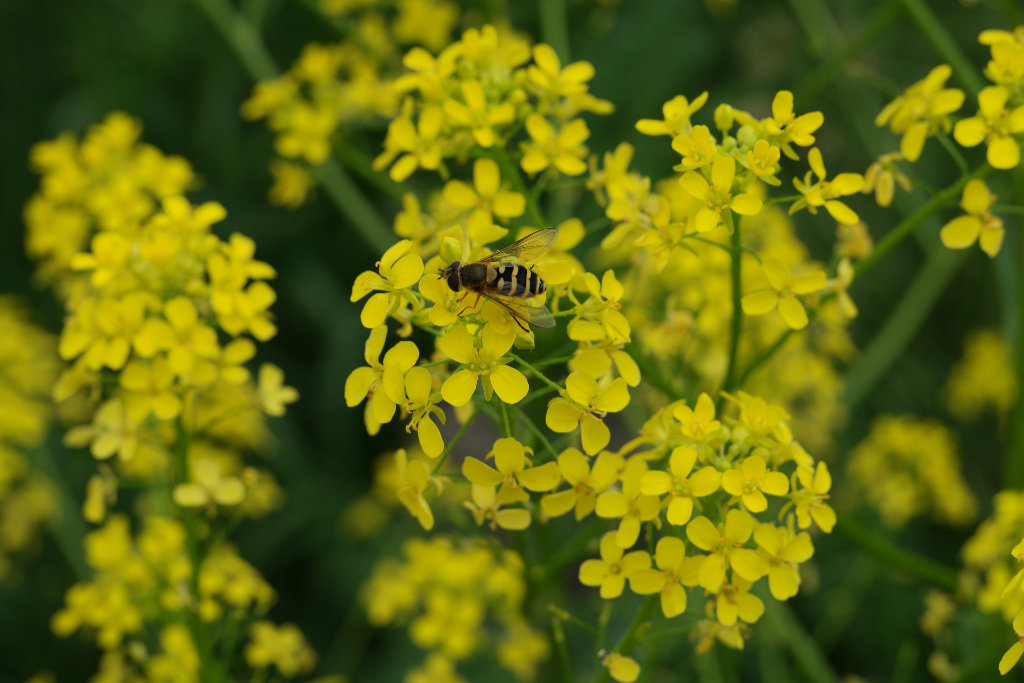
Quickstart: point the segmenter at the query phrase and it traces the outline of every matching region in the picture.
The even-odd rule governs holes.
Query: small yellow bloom
[[[508,530],[524,530],[531,524],[531,516],[528,510],[521,508],[502,508],[508,501],[503,500],[499,497],[497,487],[472,484],[471,489],[471,500],[464,502],[465,507],[470,510],[477,524],[482,526],[486,521],[492,531],[500,528]]]
[[[462,472],[471,483],[485,487],[502,486],[497,496],[502,502],[521,501],[529,499],[523,490],[536,491],[548,491],[556,487],[560,479],[559,468],[555,462],[548,462],[536,467],[527,467],[530,463],[526,454],[528,450],[513,437],[497,439],[489,455],[494,457],[495,468],[475,458],[468,457],[463,461]]]
[[[635,659],[621,654],[617,652],[613,652],[606,656],[602,660],[602,665],[607,669],[610,676],[616,681],[620,683],[635,683],[641,672],[641,668],[639,664]]]
[[[722,214],[726,209],[742,215],[751,216],[761,212],[762,201],[749,191],[738,192],[734,194],[733,189],[735,174],[735,160],[730,156],[719,155],[715,157],[711,165],[710,184],[703,174],[697,171],[688,171],[680,178],[680,182],[685,190],[696,199],[704,203],[694,218],[693,227],[699,233],[709,232],[722,222]]]
[[[953,133],[957,142],[966,147],[973,147],[985,141],[987,148],[987,161],[994,169],[1012,169],[1020,162],[1020,149],[1014,135],[1024,131],[1024,105],[1018,106],[1011,110],[1005,107],[1011,93],[1006,87],[997,85],[984,88],[978,95],[979,111],[976,116],[962,119],[956,123]]]
[[[806,327],[809,321],[805,308],[796,296],[820,291],[828,285],[825,271],[817,270],[794,278],[785,263],[774,257],[768,257],[761,265],[770,287],[754,291],[744,295],[741,301],[744,313],[751,315],[761,315],[771,312],[777,308],[790,328],[798,330]]]
[[[703,559],[699,572],[699,584],[707,590],[713,593],[719,592],[725,583],[727,568],[731,568],[735,574],[749,581],[755,581],[768,572],[768,563],[753,550],[744,547],[754,531],[754,519],[748,512],[732,508],[727,514],[725,523],[717,526],[705,517],[699,516],[690,521],[686,528],[687,538],[697,547],[710,553]]]
[[[611,599],[620,596],[625,586],[626,580],[636,572],[650,568],[651,558],[646,551],[635,551],[624,554],[624,549],[620,547],[616,541],[616,532],[610,531],[603,535],[600,542],[600,559],[587,559],[581,565],[579,571],[579,579],[582,584],[588,586],[600,586],[600,596],[605,599]]]
[[[672,414],[681,426],[682,433],[695,441],[699,442],[716,433],[721,429],[721,422],[715,419],[715,404],[707,393],[703,392],[699,396],[695,408],[691,408],[688,404],[682,403],[675,407]]]
[[[665,618],[672,618],[685,612],[687,604],[687,596],[685,588],[698,585],[698,573],[704,557],[685,556],[685,544],[682,539],[670,536],[660,538],[657,544],[654,558],[657,569],[645,569],[637,571],[630,576],[630,588],[635,593],[643,595],[660,593],[661,608]]]
[[[600,384],[593,377],[581,372],[572,372],[566,379],[566,397],[553,399],[548,406],[545,421],[549,428],[560,433],[570,433],[580,426],[583,449],[589,455],[593,455],[607,446],[610,439],[610,431],[603,421],[608,412],[619,412],[628,405],[630,398],[625,380],[620,377]]]
[[[911,162],[916,162],[922,152],[925,139],[939,130],[949,131],[949,115],[958,110],[964,102],[964,92],[958,89],[942,87],[952,74],[950,65],[943,64],[936,67],[923,79],[907,88],[904,93],[885,106],[875,119],[876,126],[888,125],[893,132],[902,135],[900,149],[904,158]]]
[[[505,403],[514,404],[523,399],[529,390],[529,384],[525,376],[518,370],[507,365],[510,359],[504,357],[514,343],[515,335],[499,334],[492,325],[486,325],[481,334],[472,334],[466,326],[451,327],[437,342],[438,349],[451,359],[463,366],[442,383],[441,392],[445,400],[456,408],[469,402],[477,387],[478,379],[483,383],[485,398],[489,399],[492,391]]]
[[[389,314],[395,313],[409,295],[407,290],[418,281],[423,273],[423,261],[418,255],[412,252],[413,244],[410,240],[401,240],[387,250],[377,264],[378,272],[366,271],[357,276],[352,288],[351,301],[357,301],[374,291],[363,307],[360,318],[362,325],[371,329],[382,325]]]
[[[559,455],[557,462],[561,476],[571,488],[546,495],[540,501],[542,511],[546,517],[557,517],[575,509],[575,518],[578,522],[592,513],[595,507],[597,495],[618,481],[619,475],[624,465],[622,457],[607,451],[600,452],[594,460],[592,468],[588,457],[575,448],[569,448]]]
[[[596,513],[598,517],[621,520],[616,535],[616,543],[623,548],[631,547],[637,540],[643,523],[656,519],[660,511],[660,503],[658,497],[644,494],[640,485],[647,470],[646,461],[641,457],[632,457],[626,464],[621,474],[621,490],[607,490],[599,495],[596,502]]]
[[[469,128],[476,142],[480,147],[487,148],[502,142],[494,128],[504,126],[515,120],[515,108],[512,103],[506,102],[494,105],[488,103],[482,85],[476,80],[462,82],[462,92],[464,103],[451,98],[445,99],[443,103],[444,112],[450,123],[458,127]]]
[[[740,469],[731,468],[722,473],[721,485],[724,490],[732,495],[741,497],[744,506],[751,512],[764,512],[767,508],[767,500],[764,494],[779,496],[785,495],[789,489],[789,481],[785,474],[775,471],[769,472],[763,458],[758,455],[752,455],[744,459]]]
[[[575,119],[563,125],[557,132],[548,120],[539,114],[533,113],[526,120],[526,127],[532,141],[522,143],[524,155],[521,161],[522,170],[532,175],[553,166],[559,171],[567,175],[579,175],[587,172],[587,166],[583,159],[586,154],[585,142],[590,134],[586,123],[581,119]]]
[[[708,98],[708,92],[704,91],[691,102],[684,95],[678,95],[663,104],[662,110],[663,120],[642,119],[637,122],[636,129],[646,135],[668,135],[674,137],[690,131],[690,117],[705,104]]]
[[[1000,251],[1004,235],[1003,220],[989,212],[996,198],[981,179],[972,179],[965,185],[960,204],[967,214],[953,219],[944,225],[940,233],[940,238],[944,246],[953,249],[965,249],[977,241],[982,250],[991,258]]]
[[[525,209],[526,201],[524,195],[514,192],[502,191],[500,173],[497,163],[490,159],[476,159],[473,168],[473,187],[462,181],[454,180],[447,183],[443,191],[443,197],[449,204],[460,209],[472,209],[466,225],[472,240],[484,243],[499,239],[505,235],[507,231],[491,227],[495,218],[508,219],[522,215]]]
[[[684,525],[690,520],[695,505],[698,505],[698,499],[709,495],[718,490],[721,480],[721,476],[718,470],[710,466],[703,467],[693,473],[697,455],[695,448],[680,446],[672,450],[669,461],[671,474],[660,470],[655,470],[644,473],[641,482],[641,492],[647,495],[659,496],[668,493],[669,501],[666,516],[668,522],[673,525]]]
[[[808,560],[813,554],[813,547],[810,536],[806,531],[794,534],[791,529],[766,523],[758,526],[753,536],[769,566],[769,585],[772,595],[778,600],[785,600],[797,594],[800,582],[798,565]]]
[[[811,168],[802,179],[794,178],[794,187],[804,196],[791,205],[789,211],[790,215],[805,207],[813,214],[817,214],[817,208],[824,207],[834,219],[843,224],[853,224],[859,221],[857,214],[838,198],[858,193],[864,188],[864,177],[856,173],[840,173],[830,181],[826,179],[826,172],[820,150],[814,147],[808,154],[808,162]],[[812,182],[814,175],[818,178],[817,182]]]

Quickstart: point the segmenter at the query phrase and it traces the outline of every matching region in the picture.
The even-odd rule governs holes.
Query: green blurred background
[[[352,279],[378,258],[322,193],[296,212],[273,207],[266,202],[273,137],[262,123],[243,122],[237,111],[254,83],[197,5],[187,1],[40,0],[0,3],[1,101],[0,150],[0,292],[18,294],[31,304],[36,321],[56,334],[62,315],[52,293],[32,287],[32,265],[24,255],[21,209],[38,182],[26,167],[30,145],[67,129],[80,133],[115,109],[142,119],[146,141],[189,160],[203,180],[192,201],[217,200],[229,210],[219,232],[239,231],[256,239],[258,256],[277,268],[275,316],[281,333],[260,349],[260,359],[279,364],[302,399],[273,424],[280,445],[270,465],[288,494],[286,505],[270,517],[243,525],[236,538],[244,556],[262,571],[280,595],[272,618],[297,622],[320,657],[319,673],[354,673],[352,680],[398,680],[399,672],[421,658],[400,630],[370,633],[355,602],[356,590],[377,557],[396,551],[405,535],[423,532],[401,515],[384,536],[363,542],[347,540],[339,531],[338,514],[370,485],[372,458],[408,438],[394,422],[373,440],[362,429],[362,409],[346,409],[342,391],[347,373],[361,361],[364,333],[348,294]],[[591,61],[597,71],[590,90],[616,104],[614,115],[589,118],[592,151],[604,152],[624,140],[636,146],[637,169],[657,177],[669,174],[674,156],[663,139],[644,138],[633,127],[637,118],[658,116],[662,102],[677,94],[711,93],[705,120],[720,101],[764,115],[777,89],[793,89],[799,111],[821,109],[826,117],[819,139],[830,172],[864,170],[877,154],[897,148],[897,139],[872,123],[883,104],[942,60],[902,2],[871,0],[713,3],[647,0],[608,5],[582,1],[567,3],[571,58]],[[924,227],[853,290],[862,314],[851,329],[857,345],[880,358],[885,378],[851,369],[858,392],[848,425],[836,438],[839,453],[862,438],[872,417],[883,412],[938,415],[937,394],[960,350],[965,331],[997,325],[1016,337],[1019,238],[1012,226],[1002,253],[992,264],[977,249],[963,254],[942,250],[936,236],[945,215]],[[841,582],[858,551],[840,538],[818,542],[819,591],[793,600],[795,610],[812,628],[825,610],[852,609],[848,627],[826,651],[836,671],[881,680],[929,680],[922,670],[929,646],[917,627],[924,591],[874,568],[859,604],[844,604]],[[66,680],[83,680],[94,672],[99,653],[85,637],[56,640],[47,626],[75,575],[63,551],[49,536],[0,588],[0,680],[22,680],[43,668]],[[338,38],[302,1],[253,0],[241,3],[283,70],[307,43]],[[934,2],[931,7],[977,69],[988,59],[976,36],[983,28],[1006,28],[1016,2]],[[991,417],[959,432],[966,477],[983,502],[1003,485],[999,427]],[[542,30],[537,1],[519,2],[466,2],[467,22],[507,15],[515,28],[540,41]],[[905,545],[953,566],[965,534],[919,522],[900,537]],[[56,427],[46,449],[67,489],[80,501],[93,464],[85,453],[64,450]],[[903,196],[891,210],[879,210],[868,197],[851,201],[877,239],[922,201]],[[937,145],[930,144],[914,173],[935,187],[947,185],[957,173]],[[817,258],[826,258],[835,238],[829,220],[799,217],[800,234]],[[896,309],[897,296],[924,272],[930,273],[932,294],[907,313]],[[724,672],[746,681],[759,678],[759,658],[722,654]],[[352,131],[348,143],[372,156],[379,149],[382,129]],[[400,206],[364,188],[388,222]],[[1003,639],[977,632],[978,646],[1002,651]],[[876,334],[887,325],[903,326],[873,345]],[[587,202],[580,211],[584,221],[600,214]]]

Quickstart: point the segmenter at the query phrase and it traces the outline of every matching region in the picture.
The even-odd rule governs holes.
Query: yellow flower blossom
[[[674,137],[687,132],[690,128],[690,117],[705,104],[708,98],[708,92],[704,91],[691,102],[684,95],[677,95],[662,105],[663,120],[642,119],[637,122],[636,129],[646,135],[668,135]]]
[[[1014,404],[1019,391],[1010,347],[1001,334],[994,330],[980,330],[970,334],[966,340],[962,357],[952,369],[944,390],[947,407],[951,414],[961,418],[973,418],[987,408],[991,408],[1001,415],[1007,413]]]
[[[911,191],[913,186],[908,176],[896,167],[896,162],[905,160],[900,152],[892,152],[878,156],[876,161],[872,163],[864,173],[864,185],[862,192],[866,194],[874,192],[876,203],[881,207],[889,207],[892,203],[897,185],[907,192]]]
[[[445,418],[443,411],[434,405],[433,380],[430,371],[422,367],[413,367],[405,373],[405,391],[408,401],[403,408],[410,413],[410,420],[405,430],[416,430],[420,446],[428,457],[436,458],[443,452],[444,442],[434,419],[435,415],[444,424]]]
[[[655,552],[654,559],[657,569],[644,569],[634,572],[629,578],[631,591],[643,595],[659,593],[662,612],[666,618],[670,619],[685,612],[687,604],[686,587],[698,586],[698,573],[704,557],[685,556],[685,544],[683,540],[672,536],[665,536],[658,540]]]
[[[646,495],[642,492],[641,483],[647,469],[646,461],[640,457],[632,457],[626,464],[620,476],[621,486],[619,490],[606,490],[598,496],[595,510],[598,517],[620,520],[615,542],[622,548],[630,548],[637,540],[643,523],[657,518],[660,511],[660,503],[657,496]]]
[[[699,506],[698,499],[710,495],[719,489],[721,476],[718,470],[710,466],[705,466],[694,472],[697,456],[696,450],[687,446],[677,446],[671,453],[669,463],[671,473],[660,470],[652,470],[644,473],[641,482],[641,493],[648,495],[658,496],[669,493],[669,501],[666,513],[667,521],[673,525],[684,525],[690,520],[695,506]]]
[[[268,199],[270,203],[290,209],[295,209],[302,205],[316,185],[316,180],[306,167],[298,164],[281,160],[270,161],[269,170],[274,182],[268,192]]]
[[[788,326],[799,331],[808,325],[808,317],[806,311],[797,296],[813,293],[824,289],[828,283],[824,271],[816,270],[794,278],[785,263],[775,257],[768,257],[761,265],[770,287],[744,294],[741,301],[744,313],[748,315],[761,315],[771,312],[777,308]]]
[[[391,178],[397,182],[405,180],[418,168],[429,170],[437,170],[442,164],[442,152],[439,139],[444,121],[442,111],[437,106],[426,106],[420,113],[418,121],[415,125],[409,118],[401,117],[394,120],[389,124],[385,143],[385,151],[374,160],[373,165],[377,171],[386,167],[397,157],[389,172]]]
[[[721,422],[715,419],[715,408],[714,403],[706,392],[702,392],[699,396],[694,409],[685,403],[681,403],[675,407],[672,414],[680,424],[682,433],[696,442],[700,442],[717,433],[721,428]]]
[[[857,214],[838,198],[840,197],[860,193],[864,185],[864,177],[856,173],[840,173],[830,181],[826,179],[826,172],[820,150],[814,147],[808,154],[808,162],[811,168],[802,179],[794,178],[794,185],[803,197],[791,205],[789,211],[790,215],[805,207],[814,215],[818,208],[823,206],[836,221],[845,224],[853,224],[859,221]],[[819,179],[812,183],[814,175]]]
[[[672,148],[681,155],[682,159],[679,170],[694,170],[702,168],[713,162],[718,156],[718,150],[715,139],[706,125],[698,125],[672,138]]]
[[[569,175],[579,175],[587,172],[587,166],[583,159],[586,153],[585,142],[590,134],[586,123],[581,119],[576,119],[564,124],[557,131],[547,119],[539,114],[534,113],[526,118],[526,128],[531,140],[522,144],[524,154],[521,163],[522,170],[532,175],[540,172],[552,166],[560,172]]]
[[[410,240],[401,240],[387,250],[377,264],[378,272],[364,271],[357,276],[352,288],[351,301],[357,301],[374,291],[363,307],[360,318],[362,325],[371,329],[383,324],[388,315],[394,314],[406,300],[408,289],[420,279],[424,267],[422,259],[411,251],[413,244]]]
[[[503,501],[499,498],[497,487],[472,484],[471,491],[471,500],[464,502],[465,507],[469,509],[478,525],[482,525],[486,522],[492,531],[502,528],[508,530],[524,530],[531,524],[531,516],[528,510],[521,508],[505,508],[501,507],[508,501]]]
[[[540,501],[541,509],[546,517],[556,517],[573,510],[578,522],[593,512],[596,504],[597,496],[618,481],[624,462],[621,456],[605,451],[600,452],[594,459],[592,467],[589,459],[576,448],[568,448],[557,457],[557,465],[562,478],[571,488],[546,495]]]
[[[1024,104],[1009,110],[1006,105],[1011,93],[1006,87],[997,85],[984,88],[978,95],[979,111],[976,116],[962,119],[956,123],[953,133],[957,142],[966,147],[973,147],[985,142],[987,146],[987,161],[994,169],[1012,169],[1020,162],[1020,147],[1014,135],[1024,131]]]
[[[525,197],[520,193],[501,190],[501,178],[497,163],[490,159],[476,159],[473,168],[473,188],[461,181],[456,180],[450,181],[445,185],[443,192],[444,199],[454,207],[472,210],[466,225],[472,239],[482,242],[489,242],[504,237],[506,231],[491,228],[495,218],[508,219],[522,215],[526,205]]]
[[[468,457],[462,462],[462,472],[471,483],[484,487],[501,487],[497,497],[503,502],[519,501],[529,498],[523,490],[536,491],[548,491],[556,487],[560,479],[559,468],[555,462],[548,462],[535,467],[528,467],[530,462],[526,455],[527,449],[513,437],[508,437],[496,440],[489,455],[494,457],[495,467],[491,467],[479,459]]]
[[[949,115],[959,110],[965,100],[963,91],[953,88],[944,88],[944,84],[953,73],[949,65],[943,64],[932,69],[926,77],[907,88],[904,93],[885,106],[875,119],[876,126],[889,126],[893,133],[902,134],[900,150],[904,158],[911,162],[917,161],[922,151],[925,140],[939,130],[948,131],[950,127]]]
[[[509,102],[488,106],[482,85],[477,81],[463,81],[461,89],[464,102],[449,98],[443,101],[443,110],[449,122],[455,126],[469,128],[479,147],[488,148],[501,141],[494,129],[512,123],[515,117],[515,107]]]
[[[796,477],[800,484],[799,488],[794,487],[790,495],[792,502],[795,506],[798,526],[802,529],[809,527],[813,521],[824,533],[830,533],[836,524],[836,515],[834,511],[826,502],[829,498],[832,480],[825,463],[819,461],[814,468],[803,466],[797,468]]]
[[[410,460],[403,449],[399,449],[395,455],[398,483],[396,494],[398,499],[426,531],[432,530],[434,523],[434,517],[424,495],[428,487],[433,486],[439,493],[443,485],[438,478],[432,476],[423,461],[418,459]]]
[[[298,628],[293,624],[285,624],[277,626],[268,621],[258,621],[251,626],[250,633],[251,640],[246,646],[244,651],[246,662],[256,670],[274,666],[283,677],[293,677],[312,670],[316,662],[316,655],[306,642]]]
[[[613,652],[602,658],[602,666],[606,668],[610,677],[619,683],[634,683],[638,678],[641,672],[641,668],[639,664],[635,659],[617,652]]]
[[[767,500],[765,493],[776,496],[784,496],[789,491],[789,482],[785,474],[777,471],[768,471],[764,459],[758,455],[752,455],[744,459],[739,469],[731,468],[723,472],[721,482],[722,489],[734,496],[741,497],[744,506],[751,512],[757,513],[767,510]]]
[[[997,196],[992,194],[985,182],[979,179],[971,179],[964,187],[960,205],[967,214],[953,219],[944,225],[940,232],[940,238],[944,246],[953,249],[965,249],[977,241],[982,250],[991,258],[997,255],[1000,251],[1004,235],[1003,220],[989,211]]]
[[[760,598],[749,593],[751,582],[735,576],[731,582],[723,584],[717,594],[715,604],[715,611],[718,621],[725,626],[730,626],[740,620],[746,623],[754,623],[764,614],[764,605]]]
[[[746,216],[755,215],[761,211],[762,205],[761,200],[748,191],[734,193],[735,161],[732,157],[719,155],[714,158],[711,165],[710,184],[703,174],[697,171],[688,171],[680,178],[680,182],[685,190],[696,199],[704,203],[694,218],[693,227],[699,233],[709,232],[723,222],[722,213],[727,210]]]
[[[768,574],[770,591],[777,600],[786,600],[797,594],[800,583],[800,577],[797,566],[806,561],[813,555],[813,547],[810,536],[807,532],[794,533],[791,529],[764,523],[755,528],[753,537],[769,566]]]
[[[504,403],[514,404],[523,399],[529,390],[529,383],[520,371],[507,365],[509,359],[504,356],[511,348],[516,335],[500,335],[492,325],[486,325],[480,334],[471,333],[466,326],[453,327],[438,340],[437,345],[439,350],[462,367],[452,374],[442,385],[441,392],[446,402],[457,407],[468,403],[476,389],[479,380],[483,383],[485,398],[489,399],[493,390]]]
[[[594,455],[607,446],[610,439],[610,430],[602,421],[609,412],[619,412],[627,406],[630,399],[625,379],[617,378],[608,382],[600,383],[592,377],[582,372],[572,372],[566,379],[565,397],[553,399],[548,405],[545,420],[549,428],[560,433],[569,433],[580,427],[583,450],[589,455]]]
[[[367,365],[353,370],[347,377],[344,390],[346,403],[351,408],[370,396],[365,413],[366,426],[371,435],[377,433],[381,425],[391,421],[398,405],[406,402],[404,376],[415,364],[419,356],[419,348],[410,341],[400,341],[386,353],[382,363],[379,358],[385,342],[387,328],[382,325],[371,330],[364,347],[364,358]]]
[[[699,584],[709,592],[718,593],[726,582],[726,571],[730,567],[735,574],[750,582],[755,581],[768,572],[768,565],[754,550],[744,547],[754,531],[754,519],[748,512],[732,508],[727,514],[725,523],[717,526],[704,516],[699,516],[690,521],[686,528],[687,538],[697,547],[710,553],[703,559],[699,571]]]
[[[599,586],[601,598],[610,599],[620,596],[627,580],[636,572],[650,568],[651,560],[650,555],[644,551],[633,551],[626,554],[616,541],[616,532],[612,531],[604,534],[600,542],[600,559],[586,559],[579,568],[579,581],[586,586]]]

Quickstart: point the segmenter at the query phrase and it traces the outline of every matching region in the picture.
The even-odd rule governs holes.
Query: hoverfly
[[[539,276],[526,265],[534,261],[547,250],[558,234],[558,230],[549,228],[535,232],[502,249],[495,251],[479,261],[466,263],[454,262],[439,272],[439,277],[445,279],[451,290],[455,292],[465,289],[460,302],[471,292],[478,294],[474,307],[483,296],[505,309],[524,332],[529,330],[527,323],[543,328],[550,328],[556,324],[553,317],[544,305],[527,305],[523,301],[544,293],[548,287]]]

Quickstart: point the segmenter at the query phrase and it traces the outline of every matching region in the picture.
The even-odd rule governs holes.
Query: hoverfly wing
[[[558,234],[558,229],[548,228],[530,234],[513,243],[486,256],[481,262],[504,261],[515,261],[525,264],[533,262],[547,250]]]
[[[543,304],[535,305],[526,305],[523,300],[509,297],[492,292],[481,292],[485,298],[503,308],[510,314],[518,325],[525,331],[529,331],[528,324],[543,328],[550,328],[555,326],[555,319],[547,308]]]

